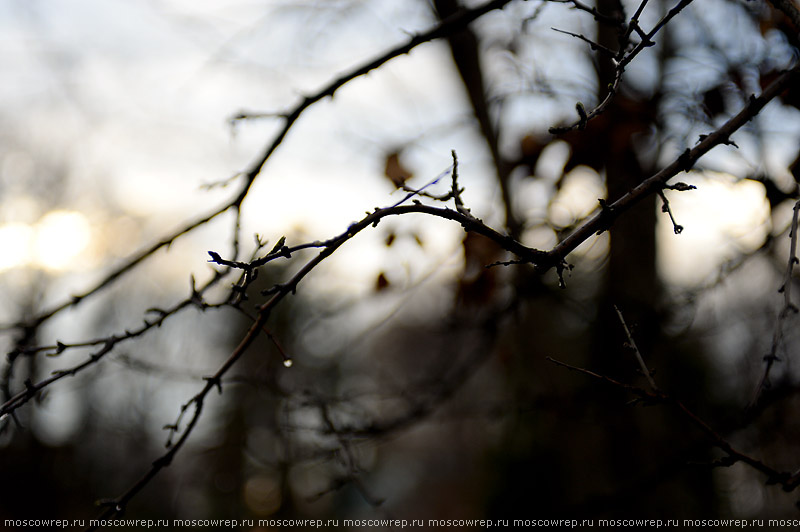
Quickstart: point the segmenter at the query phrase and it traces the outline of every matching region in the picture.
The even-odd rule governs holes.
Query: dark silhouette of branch
[[[230,204],[207,215],[201,217],[189,223],[170,235],[155,243],[143,251],[130,258],[124,263],[107,275],[92,288],[78,295],[72,296],[69,300],[55,306],[26,321],[8,325],[0,326],[0,330],[34,328],[66,309],[76,306],[89,297],[112,285],[117,280],[133,270],[148,258],[162,248],[167,248],[179,238],[206,224],[235,206]]]
[[[306,97],[290,111],[284,113],[285,123],[261,157],[253,163],[250,169],[245,175],[245,183],[237,200],[241,204],[250,187],[268,160],[281,143],[295,122],[308,107],[328,96],[332,97],[336,91],[347,83],[370,72],[396,57],[406,54],[419,45],[438,39],[448,37],[466,27],[473,21],[487,13],[502,8],[512,0],[492,0],[475,8],[459,10],[446,18],[433,28],[425,32],[413,36],[405,43],[390,50],[333,81],[314,94]]]
[[[283,294],[295,291],[300,280],[345,242],[367,227],[378,224],[384,217],[416,213],[426,214],[458,222],[467,231],[475,232],[489,238],[508,251],[514,253],[522,262],[534,265],[538,273],[544,273],[555,267],[560,273],[566,265],[566,256],[593,235],[612,228],[614,220],[648,195],[670,187],[666,182],[679,173],[691,169],[700,157],[718,145],[730,143],[730,136],[760,112],[767,103],[783,92],[797,75],[800,67],[785,72],[757,97],[752,96],[744,109],[711,134],[705,135],[695,147],[685,151],[670,164],[611,204],[604,204],[600,212],[588,220],[548,252],[527,247],[510,236],[501,234],[469,214],[446,208],[435,207],[416,202],[412,205],[401,205],[375,210],[360,221],[351,225],[346,232],[325,242],[316,241],[292,247],[280,246],[262,259],[247,264],[224,259],[213,251],[211,256],[213,261],[222,265],[247,270],[281,257],[288,257],[298,249],[321,248],[320,254],[305,265],[296,276],[284,284],[273,287],[272,291],[277,299],[266,307],[267,312],[283,298]],[[3,406],[0,415],[10,412],[31,398],[30,389],[17,394]],[[67,374],[72,375],[100,359],[91,357],[86,362],[60,376],[56,375],[36,385],[36,392]],[[689,188],[673,184],[672,189],[681,190]],[[457,169],[452,172],[457,176]]]
[[[764,474],[767,478],[767,484],[780,484],[785,491],[792,491],[800,485],[800,475],[778,470],[766,464],[762,461],[738,450],[708,424],[677,399],[656,389],[649,391],[636,386],[626,384],[606,376],[547,357],[547,360],[557,365],[583,374],[634,394],[639,401],[647,405],[660,404],[666,404],[671,406],[679,412],[688,422],[702,431],[713,445],[727,454],[728,459],[718,464],[730,466],[737,462],[741,462]]]
[[[613,26],[620,26],[622,21],[617,18],[602,13],[595,7],[584,4],[578,0],[548,0],[555,3],[572,4],[573,8],[586,12],[592,15],[596,21]],[[642,4],[642,5],[646,4],[646,0]]]
[[[514,211],[509,180],[513,167],[504,158],[500,150],[500,137],[497,125],[491,115],[487,97],[478,36],[469,27],[449,35],[448,41],[453,59],[467,94],[482,137],[485,141],[491,155],[498,184],[502,195],[505,212],[505,222],[511,236],[518,239],[521,235],[522,225]],[[433,4],[439,17],[445,21],[463,10],[458,0],[434,0]]]
[[[796,67],[783,73],[758,96],[751,96],[745,107],[714,132],[705,136],[692,148],[688,148],[671,163],[612,203],[604,206],[599,213],[583,224],[547,253],[549,260],[545,262],[551,266],[563,262],[568,254],[594,234],[603,232],[611,227],[614,220],[650,194],[659,192],[667,186],[667,181],[682,172],[690,170],[699,158],[718,145],[729,144],[731,135],[752,119],[771,101],[789,87],[792,82],[796,81],[800,67]]]
[[[587,122],[605,111],[613,99],[618,89],[626,67],[641,51],[654,45],[653,37],[673,18],[694,0],[682,0],[660,19],[658,23],[646,34],[639,25],[638,18],[648,1],[644,0],[628,23],[628,28],[623,37],[620,48],[615,54],[610,50],[600,46],[584,36],[569,34],[588,42],[593,50],[598,50],[604,53],[612,53],[614,57],[614,80],[608,84],[606,97],[599,104],[589,111],[585,111],[585,115],[579,116],[579,120],[569,125],[549,128],[550,133],[557,135],[576,129],[583,129]],[[630,36],[634,30],[641,40],[629,50]]]
[[[582,35],[556,28],[551,28],[552,30],[578,39],[589,44],[591,50],[601,52],[612,58],[616,57],[617,54],[612,50],[604,46],[593,41]],[[583,111],[584,116],[583,119],[588,121],[588,115]],[[579,127],[579,129],[585,128],[585,124]],[[579,113],[583,109],[582,105],[579,109]]]
[[[790,248],[788,261],[782,284],[778,291],[783,293],[783,305],[777,316],[769,354],[763,357],[765,364],[764,372],[755,391],[754,396],[748,408],[753,408],[757,404],[765,389],[769,388],[769,375],[775,363],[780,361],[778,353],[783,344],[786,322],[790,316],[798,313],[798,307],[791,299],[792,278],[795,265],[800,261],[797,256],[798,224],[798,215],[800,211],[800,200],[794,204],[792,221],[789,232],[790,242]]]
[[[288,112],[274,114],[285,119],[285,123],[261,156],[242,174],[244,181],[239,191],[231,201],[187,224],[128,260],[89,290],[49,309],[24,323],[17,323],[0,327],[0,330],[30,328],[42,323],[63,310],[70,308],[112,284],[163,247],[167,247],[181,237],[204,225],[231,209],[239,211],[252,185],[271,156],[281,144],[292,127],[303,113],[311,106],[327,97],[332,97],[336,91],[349,82],[370,72],[394,58],[406,54],[419,45],[451,35],[487,13],[502,8],[513,0],[492,0],[471,9],[463,9],[446,18],[429,30],[410,37],[408,41],[355,68],[304,99]],[[241,112],[238,119],[247,118]]]
[[[462,8],[456,1],[435,1],[442,22],[335,79],[315,93],[305,97],[286,113],[238,114],[232,121],[275,116],[285,122],[250,168],[234,177],[243,179],[232,200],[186,224],[118,266],[92,288],[29,319],[4,327],[25,332],[24,339],[32,339],[37,328],[60,312],[109,287],[162,248],[233,209],[234,215],[229,259],[217,251],[209,251],[210,262],[222,267],[199,289],[192,280],[191,295],[167,309],[149,308],[142,326],[106,337],[38,346],[20,340],[11,354],[3,385],[9,387],[15,360],[23,356],[57,356],[69,350],[94,349],[85,361],[69,368],[58,370],[38,382],[26,379],[23,390],[10,394],[0,408],[0,420],[10,416],[53,383],[94,366],[121,344],[142,337],[192,305],[205,310],[230,306],[249,318],[251,325],[212,375],[204,377],[199,391],[181,406],[175,422],[164,427],[169,432],[167,449],[134,484],[116,498],[101,502],[103,519],[123,514],[131,500],[169,465],[185,445],[202,416],[210,391],[220,392],[231,379],[229,374],[262,334],[276,346],[287,368],[293,363],[267,326],[273,312],[321,263],[367,228],[376,227],[385,217],[418,214],[457,222],[465,231],[480,234],[516,256],[518,260],[498,261],[488,266],[527,264],[540,275],[554,268],[561,277],[568,255],[592,236],[612,228],[615,220],[649,195],[658,194],[677,234],[681,227],[676,223],[664,190],[686,191],[693,186],[667,183],[681,172],[691,170],[701,157],[720,144],[736,146],[730,137],[797,80],[799,66],[782,74],[757,97],[752,96],[740,112],[659,171],[617,199],[601,203],[600,212],[582,221],[576,230],[548,251],[528,247],[520,241],[521,225],[514,220],[507,183],[511,167],[501,158],[497,129],[490,116],[479,63],[478,43],[467,25],[490,11],[501,9],[513,0],[493,0],[471,9]],[[458,158],[453,151],[453,165],[420,189],[404,188],[408,194],[395,204],[374,210],[330,239],[288,245],[284,236],[264,255],[265,243],[257,238],[256,250],[249,260],[242,260],[239,239],[242,207],[252,186],[301,115],[316,103],[336,93],[342,86],[429,41],[447,37],[482,133],[491,151],[508,213],[506,222],[510,234],[499,232],[472,215],[462,200],[458,177]],[[466,362],[454,366],[428,396],[410,403],[409,409],[400,416],[344,426],[336,423],[326,402],[318,403],[325,430],[336,436],[347,472],[331,489],[354,482],[368,503],[378,506],[382,501],[371,495],[361,482],[358,465],[351,451],[351,439],[384,436],[427,416],[459,387],[490,350],[475,350]],[[629,385],[603,375],[548,358],[551,362],[633,393],[640,402],[669,404],[727,455],[726,465],[741,461],[767,476],[767,481],[790,491],[800,485],[800,475],[782,472],[734,448],[729,442],[682,403],[659,389],[620,311],[616,312],[650,389]],[[591,111],[576,105],[579,120],[570,126],[550,130],[556,133],[586,127],[587,122],[605,110],[619,86],[625,68],[643,49],[654,45],[653,37],[692,0],[681,0],[647,33],[638,24],[648,0],[642,0],[620,38],[620,49],[616,52],[575,33],[570,35],[588,42],[593,49],[614,57],[615,71],[605,99]],[[261,292],[254,310],[245,310],[242,305],[261,268],[276,260],[289,259],[302,250],[318,250],[293,275]],[[790,293],[797,243],[799,201],[795,206],[791,232],[791,250],[783,287],[784,305],[776,323],[771,352],[756,394],[756,402],[766,384],[783,339],[783,328],[789,312],[797,312]],[[576,0],[552,0],[589,13],[600,23],[622,27],[622,22]],[[206,291],[238,270],[239,275],[228,294],[217,302],[205,301]],[[425,190],[449,174],[452,180],[449,192],[439,197]],[[454,208],[422,204],[421,198],[453,202]],[[498,326],[496,312],[477,325],[487,328]],[[633,33],[641,40],[631,43]]]
[[[659,390],[654,380],[651,372],[648,368],[627,324],[621,311],[614,305],[615,312],[616,312],[628,340],[628,344],[633,351],[639,365],[642,373],[646,378],[653,392],[658,392]]]
[[[143,336],[152,330],[160,327],[169,319],[188,307],[195,306],[205,309],[221,306],[209,304],[203,300],[203,294],[226,276],[225,272],[219,272],[202,287],[196,288],[192,277],[191,295],[167,309],[151,308],[146,312],[154,317],[145,319],[143,325],[135,329],[127,330],[123,333],[106,337],[72,343],[58,342],[52,345],[25,348],[19,347],[9,355],[9,370],[4,377],[6,381],[10,380],[13,363],[19,356],[29,356],[45,351],[50,356],[57,356],[71,349],[101,346],[98,350],[89,355],[85,361],[69,368],[52,371],[50,376],[35,383],[28,381],[24,390],[9,397],[0,407],[0,420],[7,415],[13,415],[14,411],[21,407],[50,385],[66,377],[74,376],[97,363],[110,353],[120,344]]]

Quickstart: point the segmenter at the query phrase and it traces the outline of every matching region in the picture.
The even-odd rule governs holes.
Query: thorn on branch
[[[592,51],[598,51],[603,53],[612,58],[615,58],[617,54],[608,48],[589,39],[582,35],[559,29],[550,27],[551,29],[557,32],[565,34],[579,39],[589,44]]]
[[[609,205],[605,199],[599,198],[598,200],[601,210],[600,217],[603,222],[613,219],[614,209],[611,205]],[[606,222],[602,224],[604,225],[595,233],[598,235],[602,234],[607,228]]]
[[[26,397],[31,398],[36,394],[37,390],[32,381],[30,378],[29,378],[24,381],[24,385],[26,389]]]
[[[588,116],[582,102],[578,101],[575,106],[577,112],[579,116],[579,120],[578,129],[580,130],[584,130],[586,126],[588,120]]]
[[[691,156],[691,151],[688,147],[678,158],[678,162],[680,170],[687,172],[694,166],[694,162]]]
[[[732,146],[738,149],[739,149],[739,146],[733,141],[729,138],[725,138],[727,139],[720,140],[719,143],[725,145]],[[705,134],[700,134],[698,138],[697,144],[701,143],[709,137],[711,135]]]
[[[190,300],[192,304],[198,307],[202,310],[208,309],[208,304],[204,300],[201,292],[197,290],[195,278],[191,274],[190,279],[191,293]]]
[[[217,388],[219,394],[222,394],[222,382],[220,377],[218,376],[207,376],[203,377],[203,381],[204,380],[211,384],[212,386]]]
[[[66,345],[60,341],[56,341],[56,350],[55,352],[50,354],[49,356],[57,356],[64,352],[67,348],[67,345]]]

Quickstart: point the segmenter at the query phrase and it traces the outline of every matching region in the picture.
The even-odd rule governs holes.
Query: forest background
[[[799,176],[798,9],[791,1],[701,0],[618,2],[492,0],[488,2],[371,0],[228,2],[47,1],[2,3],[0,18],[4,43],[0,157],[0,339],[6,356],[0,367],[0,516],[73,518],[338,517],[462,518],[481,517],[796,517],[798,416],[796,235]]]

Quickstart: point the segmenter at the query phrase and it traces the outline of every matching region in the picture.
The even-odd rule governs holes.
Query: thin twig
[[[792,491],[800,485],[800,474],[793,474],[783,471],[779,471],[760,460],[738,450],[703,420],[681,402],[661,392],[651,392],[638,387],[622,383],[606,376],[547,357],[547,360],[555,364],[605,382],[616,387],[633,393],[645,401],[669,404],[673,406],[692,424],[701,430],[709,439],[712,445],[726,453],[730,459],[726,461],[726,465],[732,465],[737,462],[742,462],[762,473],[767,477],[766,484],[780,484],[785,491]]]
[[[120,344],[143,336],[154,329],[161,327],[168,319],[178,314],[185,309],[194,306],[199,306],[204,309],[219,306],[207,304],[203,299],[203,294],[225,277],[225,273],[219,272],[202,287],[196,288],[192,278],[192,288],[190,296],[167,309],[160,309],[154,308],[148,309],[147,313],[155,316],[149,320],[145,319],[143,325],[136,329],[128,330],[121,334],[80,342],[71,343],[59,342],[53,345],[31,348],[18,353],[25,355],[46,351],[52,351],[51,355],[60,355],[67,350],[95,346],[101,346],[98,350],[90,354],[83,362],[68,368],[53,371],[50,376],[34,383],[30,381],[24,390],[10,396],[0,407],[0,417],[13,413],[49,386],[67,377],[73,377],[97,363],[108,355]],[[5,376],[9,381],[11,376]]]
[[[179,229],[128,260],[122,265],[110,273],[93,288],[62,303],[58,304],[23,323],[0,326],[0,330],[19,329],[35,327],[62,311],[75,306],[88,297],[94,295],[134,269],[139,264],[162,248],[167,247],[179,238],[202,226],[232,208],[240,208],[254,182],[271,156],[281,144],[290,130],[305,110],[327,97],[332,97],[337,90],[354,79],[365,75],[394,58],[408,53],[418,46],[437,39],[444,38],[462,29],[475,20],[489,12],[502,8],[513,0],[492,0],[471,9],[464,9],[447,18],[427,31],[412,36],[406,42],[391,49],[377,57],[341,76],[313,94],[304,98],[290,111],[280,114],[286,121],[260,157],[252,163],[247,171],[243,172],[244,182],[235,197],[229,202]]]
[[[800,211],[800,200],[794,204],[792,220],[789,233],[790,241],[790,250],[783,282],[779,290],[783,295],[783,305],[776,319],[769,355],[763,357],[765,364],[764,372],[759,382],[748,408],[753,408],[758,402],[765,389],[769,388],[769,375],[775,363],[779,361],[778,352],[783,345],[784,329],[789,315],[798,313],[798,308],[791,300],[792,279],[794,267],[798,262],[797,252],[798,230],[798,215]]]
[[[570,252],[593,235],[609,229],[612,225],[615,219],[651,194],[663,189],[668,181],[680,173],[691,169],[700,157],[706,154],[714,147],[728,143],[731,135],[752,119],[770,102],[794,82],[800,72],[800,65],[783,73],[757,97],[751,96],[744,108],[714,132],[703,137],[701,141],[691,149],[687,149],[671,163],[612,203],[584,223],[547,253],[549,259],[548,268],[562,263]]]
[[[638,25],[638,17],[644,8],[645,2],[641,3],[636,13],[629,23],[629,30],[636,29],[641,41],[629,51],[626,45],[630,35],[630,31],[626,32],[625,39],[615,57],[614,80],[609,84],[605,98],[591,110],[586,113],[586,117],[565,126],[553,127],[549,129],[550,133],[555,135],[562,134],[575,129],[583,128],[588,120],[591,120],[606,110],[610,104],[619,88],[623,74],[627,65],[643,50],[654,45],[653,37],[673,18],[694,0],[682,0],[661,18],[651,31],[645,34]],[[591,41],[582,36],[583,40]]]
[[[645,377],[646,377],[651,388],[655,392],[659,392],[659,389],[654,380],[650,371],[645,363],[642,355],[634,339],[622,313],[615,304],[614,308],[625,332],[629,344],[634,353],[641,370]]]
[[[593,41],[582,35],[552,27],[551,29],[556,32],[568,35],[581,40],[587,43],[592,51],[600,51],[608,56],[613,58],[617,56],[616,52],[600,44]]]
[[[360,221],[350,225],[345,232],[317,245],[322,248],[318,255],[312,258],[285,283],[275,285],[264,292],[271,297],[257,309],[257,316],[240,342],[214,374],[205,378],[205,385],[195,396],[183,405],[175,423],[165,426],[170,432],[169,450],[151,464],[151,468],[132,486],[121,495],[103,503],[104,509],[99,519],[106,519],[123,514],[130,500],[150,482],[164,468],[168,466],[189,437],[200,418],[208,394],[215,389],[222,393],[223,376],[239,361],[261,332],[266,331],[265,326],[272,312],[289,294],[293,294],[302,280],[322,262],[344,244],[364,229],[376,226],[384,217],[419,212],[457,221],[467,230],[473,230],[513,249],[527,260],[533,262],[544,256],[544,252],[528,248],[508,237],[498,233],[473,217],[451,209],[433,207],[420,204],[392,206],[369,213]],[[184,416],[192,405],[195,409],[177,441],[172,443],[171,436],[178,433]],[[288,359],[284,353],[285,366]]]

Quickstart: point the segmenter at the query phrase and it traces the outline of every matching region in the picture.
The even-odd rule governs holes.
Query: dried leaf
[[[399,159],[399,152],[393,152],[386,157],[385,172],[386,177],[398,188],[402,187],[407,180],[413,177],[413,173],[402,165]]]
[[[382,271],[378,276],[376,280],[375,287],[375,292],[380,292],[390,287],[390,282]]]

